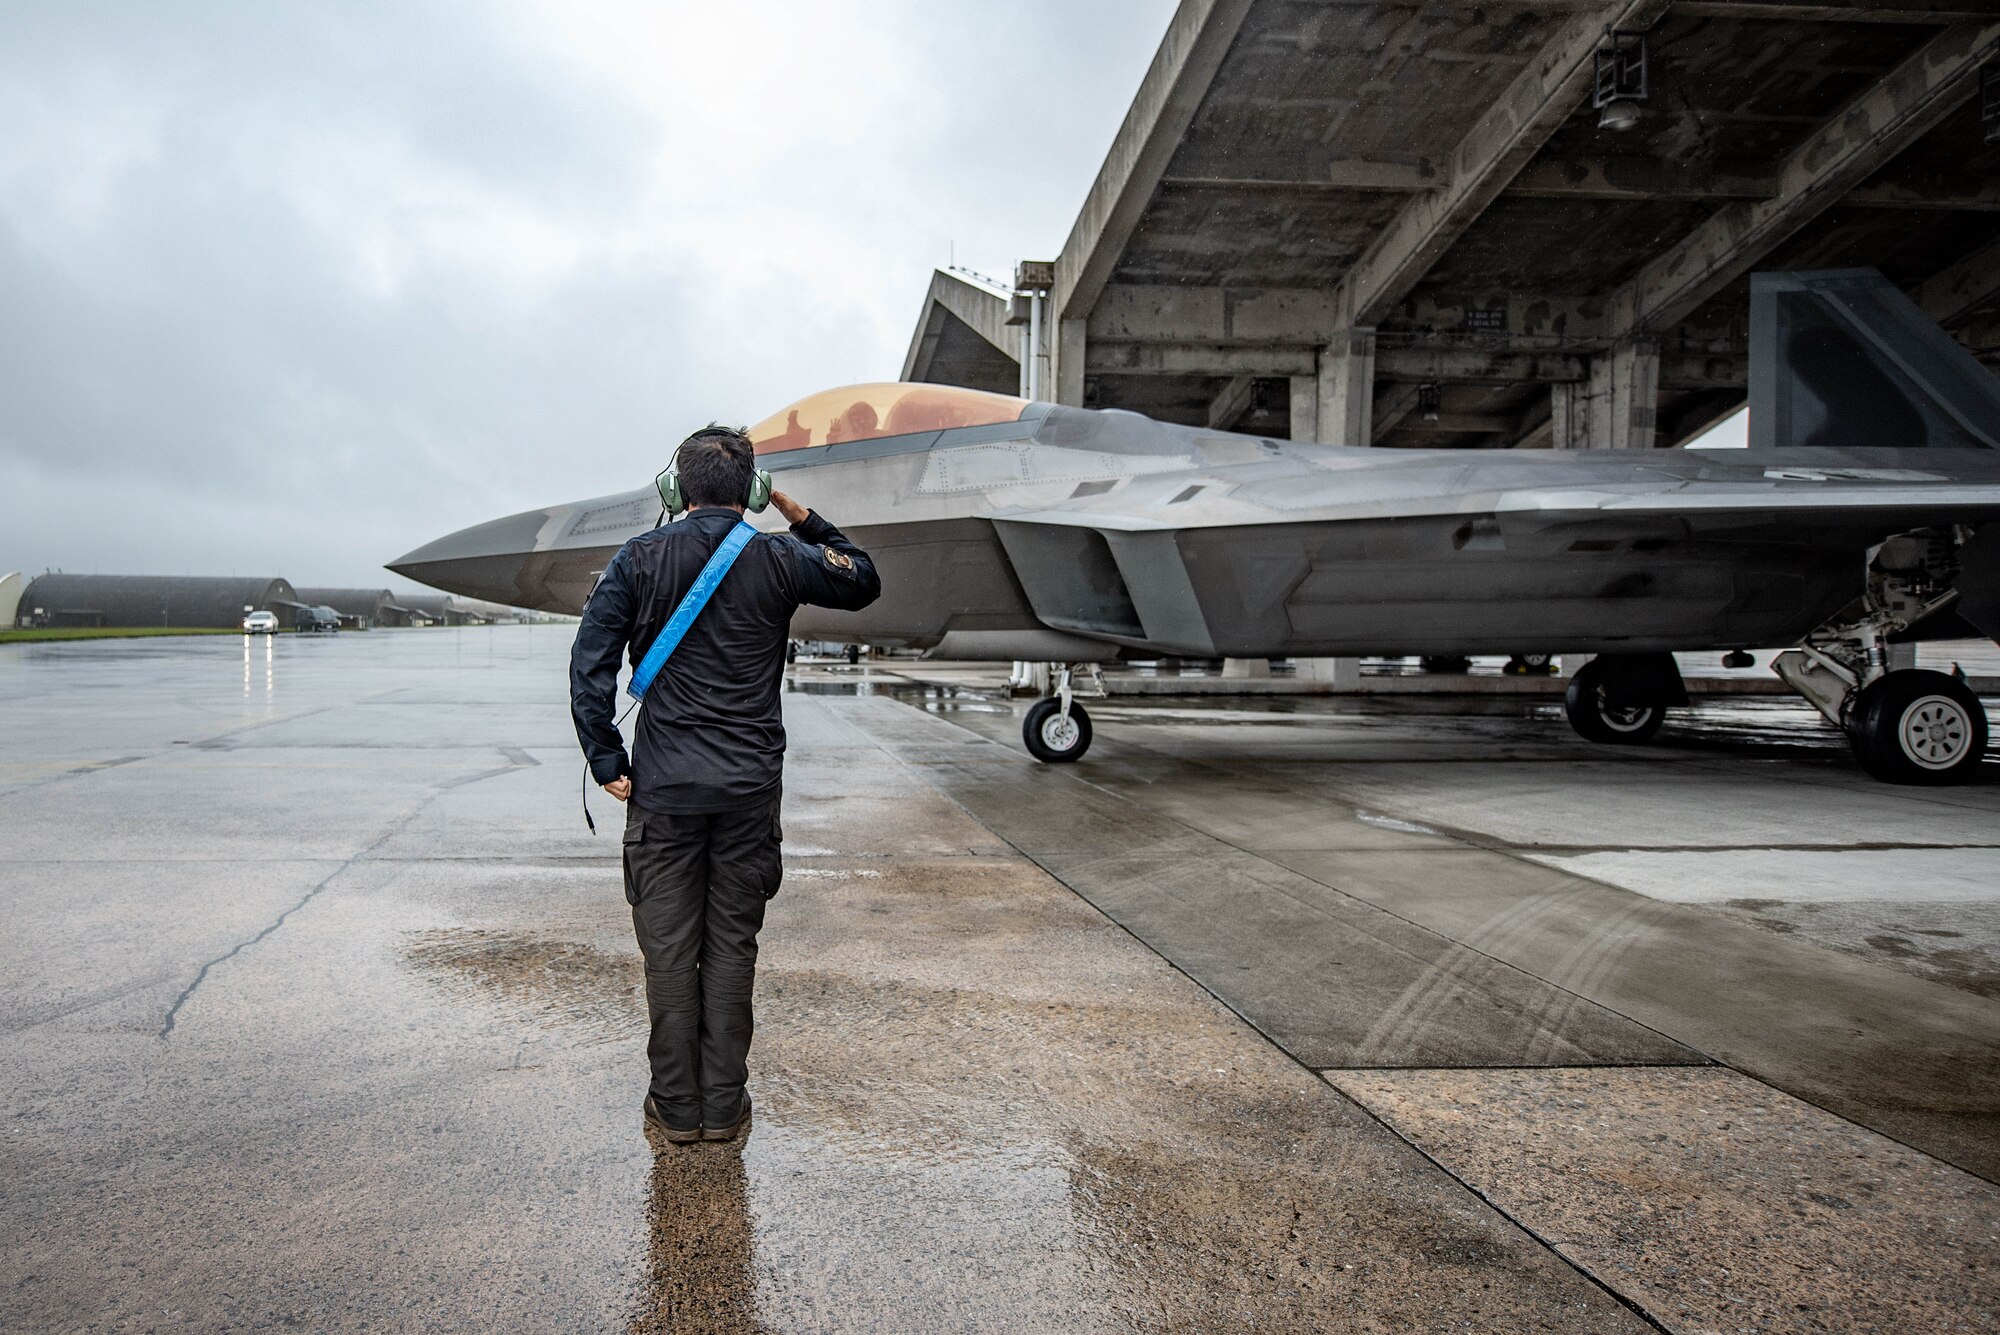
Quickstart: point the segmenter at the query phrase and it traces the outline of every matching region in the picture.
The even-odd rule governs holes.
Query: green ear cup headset
[[[656,479],[656,486],[667,514],[678,515],[686,509],[678,475],[678,448],[674,458]],[[773,488],[772,476],[767,470],[755,469],[744,502],[746,513],[760,513],[769,506]],[[748,441],[741,432],[728,428],[710,427],[688,436],[688,442],[706,438],[727,438]]]

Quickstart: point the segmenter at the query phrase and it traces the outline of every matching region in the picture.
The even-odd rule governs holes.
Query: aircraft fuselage
[[[2000,503],[2000,458],[1988,451],[1930,452],[1939,470],[1883,469],[1875,452],[1838,450],[1601,452],[1387,451],[1272,440],[1157,423],[1131,414],[1028,405],[1016,421],[787,449],[760,456],[782,489],[824,513],[871,553],[883,578],[884,597],[862,613],[799,612],[796,635],[969,657],[1101,659],[1154,656],[1260,656],[1688,650],[1792,644],[1863,592],[1869,549],[1911,526],[1983,522]],[[659,502],[647,490],[518,514],[447,537],[394,563],[399,572],[467,596],[574,614],[617,546],[651,527]]]

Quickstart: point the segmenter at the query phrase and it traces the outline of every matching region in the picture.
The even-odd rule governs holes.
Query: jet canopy
[[[907,383],[871,383],[823,391],[804,398],[751,427],[748,433],[759,455],[824,445],[1018,421],[1030,404],[1029,400],[949,386]]]

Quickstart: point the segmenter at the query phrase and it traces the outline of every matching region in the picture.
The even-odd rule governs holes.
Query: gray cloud
[[[0,26],[0,568],[279,573],[307,583],[385,580],[378,563],[445,531],[516,508],[629,486],[651,475],[665,440],[710,417],[752,419],[828,383],[894,376],[929,270],[956,240],[959,259],[994,269],[1057,249],[1172,8],[1163,0],[1099,6],[761,5],[752,16],[594,0],[568,5],[75,6],[13,7]]]

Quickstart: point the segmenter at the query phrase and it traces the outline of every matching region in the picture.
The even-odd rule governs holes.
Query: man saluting
[[[741,430],[710,425],[685,439],[660,481],[663,502],[687,517],[630,540],[613,557],[587,602],[571,655],[571,713],[594,780],[629,807],[623,842],[625,888],[645,966],[651,1075],[644,1120],[674,1142],[733,1139],[751,1114],[746,1086],[757,934],[781,878],[780,794],[785,741],[779,702],[790,618],[802,604],[857,611],[877,599],[881,586],[870,559],[825,519],[770,488],[770,475],[758,471],[752,443]],[[761,511],[767,498],[790,524],[791,533],[750,535],[642,698],[631,758],[614,723],[619,655],[628,652],[636,668],[748,509]]]

